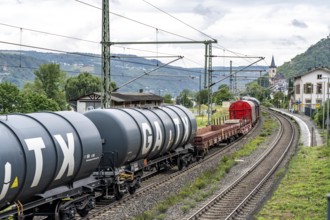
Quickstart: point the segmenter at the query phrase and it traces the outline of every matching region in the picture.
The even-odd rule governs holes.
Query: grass
[[[202,104],[201,110],[202,108],[202,114],[200,115],[196,115],[197,128],[198,127],[202,127],[207,125],[208,123],[208,117],[207,113],[203,114],[204,111],[207,111],[207,106],[203,105]],[[211,121],[215,120],[219,118],[223,120],[224,117],[228,117],[228,108],[224,108],[220,106],[216,106],[214,109],[217,111],[211,116]],[[192,109],[193,112],[198,112],[198,109]]]
[[[272,197],[257,215],[256,217],[261,220],[266,219],[326,219],[326,213],[327,201],[326,196],[330,191],[330,149],[324,146],[320,147],[299,147],[299,151],[296,157],[294,157],[290,163],[289,170]]]
[[[196,203],[204,200],[208,197],[212,195],[219,188],[219,183],[230,170],[236,163],[235,160],[241,158],[241,157],[250,155],[257,147],[265,141],[265,137],[260,135],[259,135],[244,146],[243,148],[232,155],[222,157],[217,168],[206,171],[192,182],[183,187],[179,193],[170,195],[163,201],[159,203],[151,210],[143,213],[135,217],[136,220],[142,220],[163,219],[167,216],[165,214],[171,206],[180,205],[181,209],[183,213],[188,213],[190,209],[195,207]],[[271,134],[276,129],[278,125],[276,121],[275,121],[267,115],[264,115],[265,121],[263,128],[263,132],[267,132]]]

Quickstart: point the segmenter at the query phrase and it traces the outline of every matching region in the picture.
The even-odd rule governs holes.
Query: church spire
[[[272,59],[271,64],[269,68],[276,68],[275,61],[274,60],[274,56],[272,56]]]

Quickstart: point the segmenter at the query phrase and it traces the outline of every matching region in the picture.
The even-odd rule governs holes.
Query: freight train
[[[89,111],[84,114],[70,111],[34,113],[30,114],[13,114],[0,116],[0,220],[12,217],[19,219],[31,219],[35,216],[47,216],[51,219],[74,219],[77,213],[84,218],[95,205],[98,198],[119,199],[126,193],[133,193],[139,187],[144,170],[154,168],[158,170],[167,169],[175,165],[180,169],[205,156],[208,150],[212,145],[227,141],[244,134],[254,125],[259,116],[256,110],[260,107],[250,101],[242,100],[230,104],[230,120],[226,123],[217,127],[208,126],[197,130],[195,116],[187,109],[178,105],[151,108],[119,109],[101,109]]]

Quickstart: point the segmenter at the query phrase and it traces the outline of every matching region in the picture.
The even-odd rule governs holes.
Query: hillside
[[[329,38],[321,39],[320,41],[313,45],[308,48],[306,52],[303,53],[298,55],[288,62],[285,62],[282,66],[278,67],[278,68],[277,72],[282,73],[284,74],[286,78],[290,78],[290,77],[302,74],[306,72],[310,69],[315,67],[322,66],[330,68],[330,38],[328,37]]]
[[[94,54],[71,54],[45,53],[33,51],[0,51],[0,81],[6,81],[14,83],[20,88],[28,81],[34,80],[34,76],[33,72],[42,64],[52,62],[60,64],[62,70],[66,72],[68,76],[72,76],[77,75],[82,72],[89,72],[101,77],[101,60],[100,55]],[[140,78],[137,80],[122,87],[119,91],[126,92],[135,92],[141,89],[147,92],[151,92],[159,95],[170,94],[175,97],[184,89],[188,89],[197,92],[199,89],[199,76],[204,70],[204,68],[184,68],[173,66],[166,66]],[[111,63],[111,80],[115,82],[119,87],[124,84],[164,64],[154,59],[150,60],[132,55],[112,54]],[[260,72],[246,72],[240,72],[240,76],[252,77],[248,80],[239,80],[239,89],[245,84],[255,79],[253,76],[259,76]],[[225,67],[214,67],[214,81],[218,81],[224,76],[224,72],[217,72],[216,69],[225,69]],[[214,86],[215,89],[222,84],[229,84],[229,78]],[[253,66],[252,69],[266,70],[266,67],[260,66]],[[204,85],[204,76],[202,76],[201,84]],[[233,69],[240,69],[243,67],[235,67]]]

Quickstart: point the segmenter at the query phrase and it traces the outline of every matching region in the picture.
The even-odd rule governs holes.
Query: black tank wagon
[[[151,109],[109,109],[95,110],[82,114],[68,111],[60,112],[50,112],[27,114],[11,114],[0,117],[0,219],[11,217],[27,219],[40,215],[58,219],[73,219],[77,213],[84,217],[95,205],[95,200],[99,197],[120,199],[127,192],[134,193],[139,184],[144,169],[156,167],[158,169],[179,164],[181,166],[193,162],[193,147],[190,143],[195,135],[197,126],[193,114],[182,106],[165,106]]]
[[[27,208],[23,204],[35,203],[42,204],[47,200],[49,202],[62,202],[58,199],[69,197],[74,197],[82,192],[81,186],[90,184],[94,181],[89,180],[90,175],[97,169],[102,155],[102,146],[100,136],[94,124],[81,114],[73,112],[54,112],[55,113],[14,114],[1,117],[0,126],[0,210],[6,206],[14,204],[23,210]],[[51,207],[44,207],[44,209],[51,209]],[[92,197],[90,202],[94,202]]]

